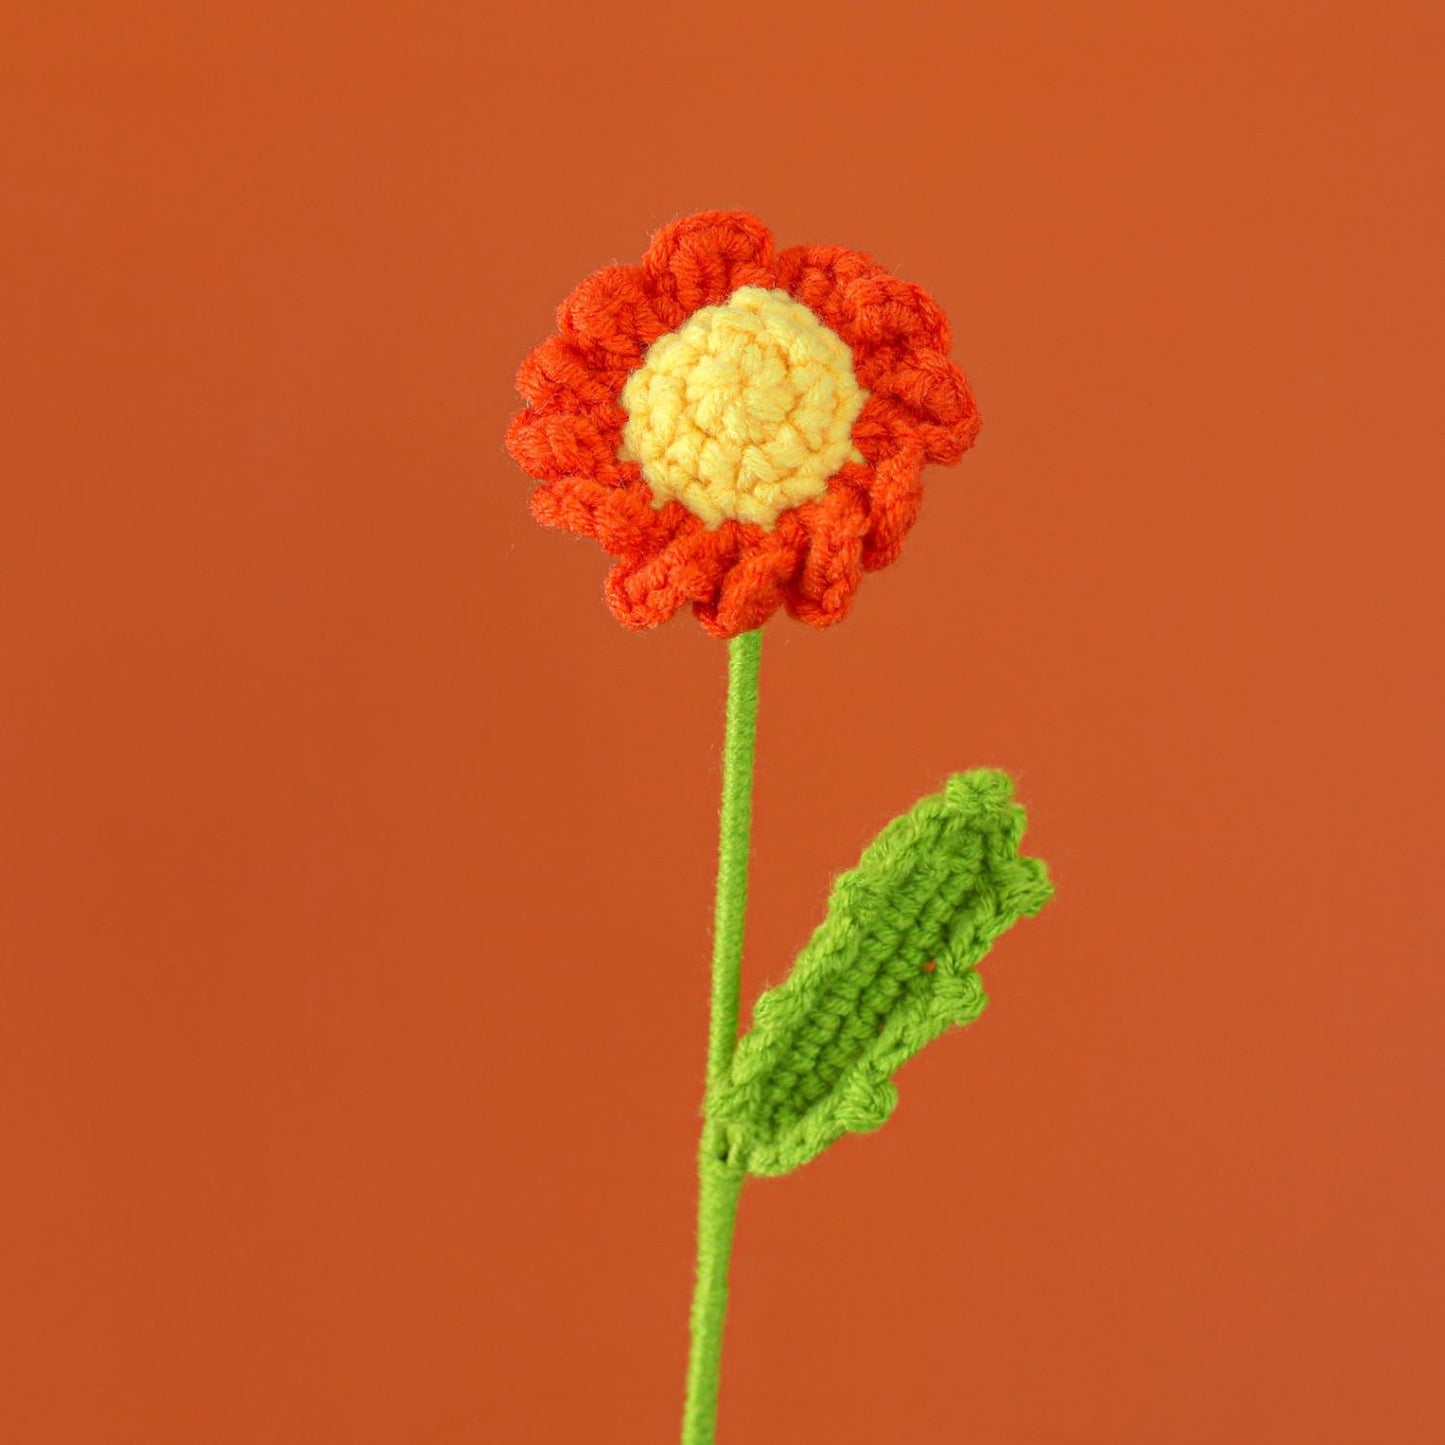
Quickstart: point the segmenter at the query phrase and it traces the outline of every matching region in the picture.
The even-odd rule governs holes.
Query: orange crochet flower
[[[924,463],[954,463],[976,438],[980,419],[965,378],[948,356],[948,320],[924,289],[891,276],[866,255],[840,246],[797,246],[776,253],[769,230],[747,212],[704,212],[670,224],[656,234],[640,266],[608,266],[584,280],[558,308],[557,331],[524,359],[516,385],[528,406],[514,417],[506,437],[510,454],[540,484],[530,500],[537,521],[595,538],[617,560],[606,581],[607,603],[625,627],[655,627],[689,603],[707,632],[724,639],[758,627],[781,606],[809,625],[827,626],[844,618],[863,574],[894,562],[919,510]]]

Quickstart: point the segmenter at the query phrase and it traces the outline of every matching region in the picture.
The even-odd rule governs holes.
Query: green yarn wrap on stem
[[[762,633],[760,629],[733,638],[729,644],[728,689],[715,910],[710,1021],[707,1066],[707,1097],[711,1097],[725,1086],[737,1037],[741,964],[746,906],[758,691]],[[726,1311],[731,1247],[743,1172],[728,1160],[726,1134],[705,1122],[699,1150],[699,1198],[696,1281],[691,1312],[691,1340],[682,1433],[682,1445],[714,1445],[723,1329]]]
[[[711,1092],[726,1080],[736,1042],[739,1013],[740,973],[747,899],[754,766],[762,629],[736,636],[729,644],[728,689],[715,906],[711,1004],[706,1085]]]

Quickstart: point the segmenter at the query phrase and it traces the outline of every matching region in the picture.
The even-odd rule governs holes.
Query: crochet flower
[[[770,232],[747,212],[705,212],[671,223],[656,234],[640,265],[606,267],[585,279],[559,307],[556,332],[526,357],[516,383],[527,406],[513,418],[506,441],[513,457],[539,484],[530,501],[537,521],[595,539],[615,558],[605,595],[618,620],[632,629],[656,626],[689,604],[707,632],[726,639],[761,626],[779,607],[815,627],[844,618],[863,574],[894,562],[920,508],[922,466],[954,463],[976,438],[980,420],[965,378],[948,356],[948,320],[923,288],[892,276],[864,254],[839,246],[797,246],[776,252]]]

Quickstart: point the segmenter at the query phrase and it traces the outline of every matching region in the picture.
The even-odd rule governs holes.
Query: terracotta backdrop
[[[571,284],[685,210],[744,205],[792,241],[842,240],[936,291],[986,417],[980,446],[954,471],[936,472],[902,563],[865,581],[853,618],[832,633],[776,622],[765,646],[748,997],[779,976],[819,915],[828,881],[887,818],[969,765],[1014,770],[1060,893],[988,960],[989,1013],[906,1068],[893,1123],[744,1198],[723,1393],[726,1445],[1186,1445],[1436,1441],[1442,1424],[1441,709],[1441,179],[1435,142],[1445,24],[1435,3],[773,5],[17,4],[2,21],[0,565],[0,1437],[9,1445],[248,1445],[671,1441],[684,1360],[725,650],[689,621],[631,636],[603,609],[599,550],[535,527],[502,443],[515,367]]]

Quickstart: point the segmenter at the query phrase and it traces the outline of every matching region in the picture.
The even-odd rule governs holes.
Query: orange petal
[[[770,288],[775,284],[773,240],[767,226],[747,212],[706,211],[673,222],[656,232],[641,265],[658,315],[666,320],[668,329],[675,329],[693,312],[704,306],[719,304],[742,285]]]
[[[855,344],[865,348],[903,343],[912,348],[927,348],[946,353],[951,340],[949,323],[943,310],[923,287],[881,271],[859,278],[848,286],[848,301],[855,319]]]
[[[685,528],[692,516],[679,502],[672,501],[662,508],[654,507],[651,488],[641,478],[635,466],[625,466],[623,472],[632,475],[622,486],[610,489],[607,498],[597,509],[594,534],[604,550],[615,557],[635,557],[658,552]]]
[[[688,517],[696,527],[688,527],[659,551],[621,560],[609,572],[605,585],[605,596],[616,618],[631,629],[647,629],[671,618],[685,603],[714,594],[728,565],[727,553],[719,545],[721,532],[703,532],[698,518]]]
[[[574,338],[554,334],[530,352],[519,367],[516,384],[519,394],[534,407],[582,411],[616,404],[628,372],[626,367],[599,368],[578,345]]]
[[[868,492],[869,516],[869,531],[864,541],[861,560],[864,570],[873,571],[888,565],[897,559],[906,536],[917,518],[922,496],[921,472],[923,457],[921,444],[914,442],[880,462]]]
[[[765,532],[755,526],[747,526],[737,562],[728,569],[714,598],[694,603],[693,611],[704,628],[713,636],[726,639],[761,626],[784,602],[789,586],[800,565],[801,537],[798,530]]]
[[[510,455],[528,474],[541,481],[552,481],[574,476],[583,476],[615,485],[620,481],[620,465],[616,459],[617,442],[619,438],[587,416],[560,411],[541,412],[527,409],[514,416],[508,428],[506,443]]]
[[[534,519],[543,525],[567,531],[580,536],[595,536],[597,527],[597,513],[614,489],[588,478],[568,477],[535,488],[528,502]]]
[[[854,486],[834,484],[825,498],[803,512],[807,522],[806,553],[788,604],[791,615],[814,626],[830,626],[845,617],[861,579],[864,542],[870,525],[869,508],[865,493]]]
[[[860,280],[886,274],[867,254],[836,245],[790,247],[779,254],[777,261],[777,284],[810,309],[852,347],[859,336],[856,324],[856,305],[851,298],[851,290]]]
[[[615,265],[603,268],[581,281],[557,309],[558,329],[565,335],[575,335],[604,352],[635,362],[652,342],[669,328],[660,322],[649,298],[640,267]]]
[[[977,408],[963,373],[951,360],[936,351],[925,350],[909,353],[902,362],[870,381],[870,396],[864,411],[871,409],[863,429],[866,438],[880,431],[898,440],[911,431],[924,447],[925,461],[952,465],[974,441],[981,425]],[[859,442],[860,449],[869,454],[868,448]]]
[[[872,468],[885,457],[899,450],[918,424],[918,420],[904,405],[870,392],[854,425],[852,437],[854,444],[870,464],[869,478]]]

